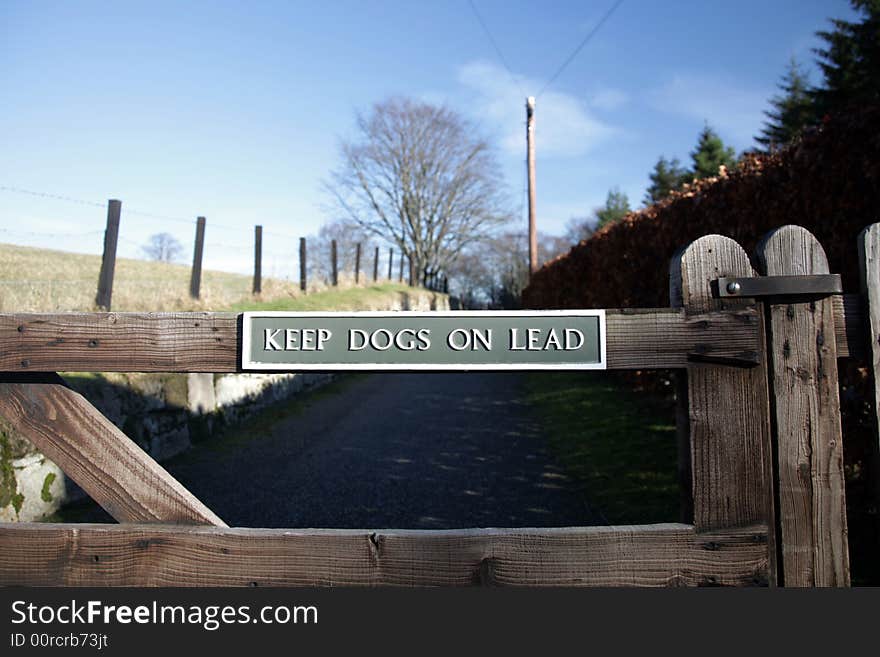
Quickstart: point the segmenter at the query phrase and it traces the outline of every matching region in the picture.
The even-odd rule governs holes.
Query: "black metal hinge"
[[[823,274],[817,275],[775,276],[738,278],[732,277],[722,277],[713,282],[712,289],[714,297],[726,298],[795,297],[819,297],[843,293],[840,274]]]

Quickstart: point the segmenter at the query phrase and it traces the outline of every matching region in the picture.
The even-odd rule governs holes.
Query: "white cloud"
[[[541,82],[517,75],[515,80],[502,68],[490,63],[479,61],[464,65],[459,71],[458,80],[477,95],[475,113],[481,120],[490,122],[500,131],[502,148],[510,154],[520,156],[524,152],[525,130],[524,90],[537,90]],[[536,100],[536,143],[542,158],[561,156],[565,157],[582,155],[621,131],[617,128],[600,120],[591,113],[589,103],[569,94],[549,91]],[[598,107],[609,100],[620,102],[623,95],[602,97],[601,93],[593,103]]]
[[[727,139],[732,140],[741,148],[751,145],[753,136],[759,133],[765,118],[763,110],[767,108],[767,99],[773,94],[773,90],[760,90],[743,88],[729,81],[704,75],[678,74],[650,95],[650,102],[657,110],[706,121]]]
[[[592,97],[591,101],[591,105],[601,110],[614,110],[619,108],[629,102],[629,96],[620,90],[611,88],[601,90]]]

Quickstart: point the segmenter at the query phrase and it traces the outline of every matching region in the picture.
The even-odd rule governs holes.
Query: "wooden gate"
[[[607,368],[682,370],[680,427],[683,475],[688,482],[693,506],[687,524],[532,529],[406,530],[262,529],[230,528],[59,377],[56,371],[127,372],[240,372],[240,327],[237,315],[216,313],[45,313],[0,315],[0,415],[51,459],[121,524],[0,523],[0,583],[8,585],[142,586],[248,586],[446,585],[613,586],[743,585],[846,586],[849,581],[837,359],[861,355],[880,366],[880,224],[873,225],[860,238],[864,278],[863,295],[832,295],[822,288],[831,280],[823,249],[805,229],[788,225],[767,235],[757,255],[765,276],[758,279],[746,254],[734,240],[711,234],[683,248],[670,265],[670,308],[607,310]]]

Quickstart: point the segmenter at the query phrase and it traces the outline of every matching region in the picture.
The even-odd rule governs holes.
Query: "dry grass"
[[[203,271],[200,301],[189,298],[190,266],[129,259],[117,259],[112,300],[113,311],[128,311],[220,310],[263,302],[283,303],[303,297],[296,282],[263,278],[262,293],[258,298],[251,294],[252,280],[250,276],[214,271]],[[46,249],[0,244],[0,312],[87,311],[95,310],[95,296],[101,260],[99,256],[76,254]],[[327,288],[323,284],[310,285],[310,294]],[[353,282],[342,276],[340,288],[350,288]]]

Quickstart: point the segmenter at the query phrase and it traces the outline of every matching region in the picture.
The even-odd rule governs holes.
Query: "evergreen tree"
[[[651,183],[647,189],[644,201],[645,205],[650,205],[663,199],[672,191],[680,188],[682,184],[688,180],[689,174],[680,164],[679,160],[675,158],[668,160],[662,155],[655,165],[654,169],[649,175]]]
[[[720,166],[724,165],[728,168],[732,168],[735,163],[735,153],[733,147],[725,147],[721,139],[707,124],[701,132],[695,150],[690,153],[693,163],[692,177],[700,179],[718,175]]]
[[[864,20],[858,24],[838,19],[832,19],[833,31],[818,31],[817,35],[825,41],[826,47],[815,50],[819,58],[819,64],[824,76],[824,85],[812,92],[817,116],[840,110],[852,105],[880,102],[880,0],[851,0],[852,7],[864,15]]]
[[[787,71],[778,87],[784,94],[772,97],[770,103],[774,110],[764,112],[768,119],[762,129],[761,135],[755,138],[758,143],[767,148],[772,149],[786,144],[799,134],[802,129],[815,121],[815,109],[809,86],[807,75],[802,71],[796,60],[792,58]]]
[[[608,193],[604,207],[595,210],[595,214],[597,221],[597,229],[601,228],[606,225],[617,221],[627,214],[631,211],[627,195],[617,187],[613,187]]]

